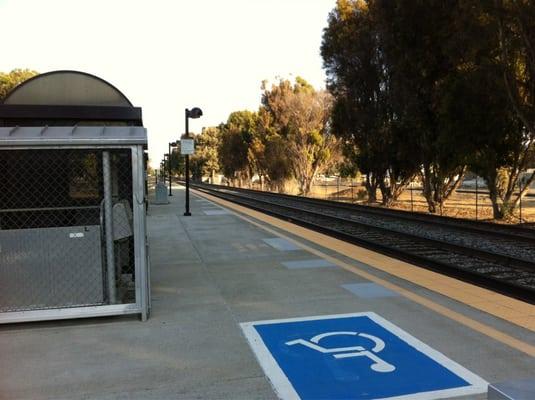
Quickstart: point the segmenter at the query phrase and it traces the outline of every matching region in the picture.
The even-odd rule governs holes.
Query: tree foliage
[[[344,140],[346,154],[367,176],[367,184],[372,200],[377,186],[382,190],[383,200],[394,197],[416,171],[421,175],[424,194],[431,212],[437,211],[458,187],[469,167],[487,180],[496,218],[502,218],[510,214],[534,177],[534,173],[522,184],[520,194],[513,194],[521,172],[532,162],[535,124],[535,3],[525,0],[428,0],[338,0],[323,36],[322,53],[328,76],[328,87],[335,99],[333,123]]]
[[[252,178],[253,169],[249,161],[249,149],[255,134],[257,117],[256,113],[245,110],[231,113],[228,118],[226,123],[220,126],[221,134],[221,140],[219,146],[219,162],[221,166],[221,171],[226,178],[232,181],[238,180],[239,181]]]
[[[531,184],[535,179],[535,171],[521,180],[521,173],[535,162],[535,2],[527,0],[494,0],[494,7],[490,13],[497,26],[497,55],[501,68],[501,75],[511,110],[519,121],[516,125],[517,129],[509,131],[505,137],[501,138],[496,167],[493,171],[490,168],[485,179],[488,183],[495,216],[499,218],[508,217],[519,203],[521,198],[527,193]]]
[[[256,171],[260,178],[262,187],[266,183],[271,190],[282,192],[285,184],[292,176],[291,161],[288,157],[287,150],[286,141],[273,126],[272,122],[272,118],[270,114],[261,109],[258,114],[256,134],[249,150],[249,157],[255,167]]]
[[[171,168],[171,173],[176,175],[183,176],[184,176],[185,168],[185,161],[183,156],[181,155],[180,150],[180,141],[178,145],[175,149],[172,150],[169,160]]]
[[[336,134],[342,138],[347,168],[355,170],[357,168],[366,175],[366,185],[369,201],[375,202],[377,188],[381,189],[383,201],[385,205],[396,199],[415,173],[418,165],[411,156],[410,137],[395,115],[391,86],[392,80],[392,72],[385,54],[383,35],[377,22],[376,12],[364,1],[339,0],[336,7],[330,15],[328,26],[325,30],[321,51],[328,77],[328,88],[335,98],[332,119]],[[355,167],[350,167],[352,161]]]
[[[215,173],[220,170],[218,155],[218,149],[220,142],[221,131],[219,127],[207,127],[202,130],[201,134],[195,136],[195,152],[190,159],[193,179],[197,180],[201,180],[203,176],[208,176],[213,184]]]
[[[436,212],[459,186],[466,170],[469,136],[459,136],[453,139],[447,126],[449,121],[444,118],[440,111],[442,96],[446,93],[445,86],[458,67],[462,56],[454,27],[458,10],[458,1],[448,2],[440,0],[422,1],[396,0],[391,3],[384,0],[377,0],[376,7],[384,36],[386,56],[393,72],[392,94],[394,98],[395,110],[402,125],[411,131],[414,145],[413,149],[421,165],[421,175],[424,195],[430,212]]]
[[[322,90],[318,91],[302,78],[298,77],[293,84],[287,80],[282,80],[268,88],[266,83],[263,84],[262,104],[259,111],[261,123],[259,127],[262,136],[266,137],[269,150],[286,156],[286,160],[277,166],[290,171],[282,171],[283,176],[290,172],[298,183],[300,194],[307,195],[310,191],[312,183],[316,175],[327,169],[336,161],[338,152],[338,142],[330,130],[329,119],[332,100],[330,94]]]

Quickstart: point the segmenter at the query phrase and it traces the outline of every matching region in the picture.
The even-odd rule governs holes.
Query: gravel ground
[[[372,215],[348,210],[323,207],[319,209],[317,205],[308,204],[297,199],[293,200],[286,198],[282,199],[267,195],[265,196],[255,194],[255,196],[277,204],[288,205],[310,211],[317,211],[340,218],[349,219],[359,223],[383,228],[422,237],[487,251],[531,262],[535,259],[535,245],[517,240],[505,239],[486,235],[463,231],[451,227],[418,221],[401,220],[396,217]],[[245,196],[244,192],[239,194]]]
[[[384,226],[373,224],[360,225],[361,221],[356,221],[352,218],[345,218],[359,223],[354,224],[333,220],[328,216],[312,215],[304,211],[318,211],[317,207],[297,201],[290,202],[285,199],[279,199],[255,194],[254,197],[272,203],[271,205],[262,204],[261,207],[298,219],[310,222],[320,226],[327,226],[332,229],[385,246],[387,246],[454,266],[458,268],[475,272],[504,281],[529,288],[535,289],[535,273],[520,270],[476,257],[454,252],[450,250],[441,249],[421,242],[416,242],[412,239],[404,237],[401,230],[395,229],[393,233],[384,233],[376,227],[386,227],[386,221]],[[231,193],[231,196],[239,196],[244,203],[259,206],[251,195]],[[278,206],[294,206],[299,209],[289,211]],[[435,232],[438,238],[446,235],[446,228],[439,234]],[[328,214],[340,217],[339,209]],[[420,226],[419,232],[424,234],[428,231]],[[475,244],[477,240],[473,236],[468,242]],[[452,236],[453,229],[449,229],[449,235]],[[322,213],[327,214],[325,209],[320,209]],[[460,232],[456,231],[454,236]],[[473,235],[478,237],[484,235]]]

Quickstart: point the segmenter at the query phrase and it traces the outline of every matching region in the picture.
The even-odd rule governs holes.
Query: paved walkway
[[[490,382],[530,376],[535,370],[535,358],[444,316],[404,296],[378,294],[375,286],[357,285],[371,283],[368,279],[320,259],[311,250],[321,252],[375,277],[383,279],[514,337],[529,346],[535,346],[534,333],[400,279],[298,237],[308,248],[293,248],[292,242],[278,240],[276,227],[267,231],[236,216],[226,209],[193,195],[191,217],[183,217],[183,190],[176,189],[170,205],[150,206],[149,227],[152,270],[152,316],[145,324],[130,317],[23,324],[0,327],[0,399],[275,399],[276,395],[251,350],[239,326],[241,322],[319,315],[373,311],[397,325],[428,345]],[[486,395],[473,395],[465,399],[485,399]]]

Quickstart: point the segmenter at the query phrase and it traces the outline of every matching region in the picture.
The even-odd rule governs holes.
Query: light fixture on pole
[[[177,142],[169,142],[168,145],[169,145],[168,166],[169,187],[169,196],[173,196],[172,193],[172,185],[171,168],[172,148],[177,146]]]
[[[185,210],[184,216],[191,216],[190,210],[189,195],[189,155],[194,153],[192,151],[186,150],[185,146],[181,146],[182,155],[183,153],[186,157],[185,162],[185,171],[186,187]],[[185,139],[190,141],[189,134],[189,118],[195,119],[200,118],[203,114],[201,109],[197,107],[190,109],[185,108]]]

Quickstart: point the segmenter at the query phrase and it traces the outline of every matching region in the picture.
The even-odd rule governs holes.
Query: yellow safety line
[[[535,357],[535,346],[513,337],[487,325],[474,320],[462,314],[452,310],[433,301],[383,279],[379,278],[356,267],[320,251],[241,215],[244,214],[303,238],[318,245],[332,249],[343,255],[361,262],[363,261],[355,256],[355,252],[361,253],[361,257],[366,253],[371,253],[367,256],[373,255],[374,261],[384,261],[395,262],[399,268],[407,266],[421,270],[426,274],[436,275],[441,279],[452,280],[452,279],[414,266],[410,264],[376,253],[361,248],[357,246],[285,221],[281,220],[259,212],[221,199],[203,192],[195,191],[195,193],[240,213],[235,215],[241,219],[270,233],[290,241],[307,251],[365,279],[381,285],[421,305],[506,345],[531,356]],[[370,263],[368,258],[366,264],[378,269],[385,270]],[[477,290],[486,290],[463,282],[464,285],[468,285]],[[434,288],[426,285],[427,289],[434,290]],[[398,275],[394,272],[388,270],[392,275]],[[519,302],[527,306],[532,306],[526,303]],[[492,310],[485,310],[492,315]],[[411,283],[417,283],[413,279]]]

